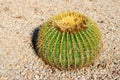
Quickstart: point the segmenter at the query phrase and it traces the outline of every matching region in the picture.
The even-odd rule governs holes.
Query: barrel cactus
[[[98,55],[99,55],[102,44],[101,43],[101,34],[95,23],[90,19],[84,15],[81,14],[77,12],[67,11],[68,12],[63,12],[56,15],[47,20],[39,29],[37,41],[37,47],[38,53],[41,57],[42,59],[45,63],[50,65],[50,66],[65,70],[68,70],[81,68],[84,66],[90,65],[95,59]]]

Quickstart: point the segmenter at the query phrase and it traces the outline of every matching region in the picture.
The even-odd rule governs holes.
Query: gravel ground
[[[120,80],[120,27],[120,0],[0,0],[0,80]],[[71,10],[81,12],[81,13],[86,15],[93,19],[98,25],[102,33],[103,37],[103,48],[101,51],[99,58],[93,64],[88,67],[86,67],[76,71],[60,71],[56,69],[53,72],[52,69],[47,65],[45,65],[43,61],[37,56],[32,43],[33,34],[36,28],[37,28],[45,21],[50,17],[55,14],[62,11],[66,11],[67,10]]]

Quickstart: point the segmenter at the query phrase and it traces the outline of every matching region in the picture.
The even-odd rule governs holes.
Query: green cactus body
[[[98,55],[102,46],[101,41],[101,34],[95,23],[92,21],[87,17],[76,12],[72,12],[68,11],[69,12],[63,12],[51,18],[42,25],[39,30],[37,42],[38,53],[46,63],[47,64],[52,65],[50,66],[56,67],[60,69],[63,69],[68,70],[80,68],[87,65],[90,65]]]

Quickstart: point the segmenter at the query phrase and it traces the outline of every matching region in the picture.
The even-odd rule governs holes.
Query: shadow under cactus
[[[37,52],[37,46],[36,46],[38,34],[39,28],[38,26],[37,29],[36,27],[33,31],[32,38],[31,42],[32,41],[33,48],[35,52],[36,55],[39,56]]]

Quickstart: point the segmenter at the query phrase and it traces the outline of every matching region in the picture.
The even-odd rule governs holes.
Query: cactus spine
[[[102,45],[101,44],[101,34],[95,23],[87,17],[78,13],[79,12],[73,12],[67,11],[69,12],[63,12],[49,19],[41,26],[39,30],[37,42],[38,54],[40,54],[40,55],[45,63],[57,68],[62,69],[68,70],[80,68],[87,65],[90,65],[98,55],[100,51]]]

